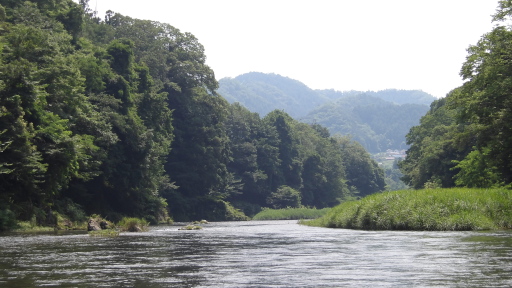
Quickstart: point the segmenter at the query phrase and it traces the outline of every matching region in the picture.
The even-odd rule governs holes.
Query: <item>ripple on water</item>
[[[116,238],[98,238],[85,235],[10,235],[0,237],[0,286],[13,287],[48,286],[89,287],[327,287],[408,287],[412,286],[475,287],[489,286],[498,287],[512,287],[512,234],[506,231],[492,232],[416,232],[394,231],[364,231],[318,228],[297,225],[295,221],[255,221],[251,222],[223,222],[204,225],[204,230],[188,231],[179,231],[177,226],[158,226],[145,233],[133,234],[124,234]]]

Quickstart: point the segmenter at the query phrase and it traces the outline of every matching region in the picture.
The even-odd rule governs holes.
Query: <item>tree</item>
[[[274,110],[265,116],[263,120],[265,122],[269,125],[275,128],[279,139],[278,146],[280,164],[278,172],[270,176],[271,184],[271,189],[274,191],[280,186],[285,184],[295,189],[300,189],[302,185],[302,180],[300,176],[302,171],[302,164],[299,158],[297,147],[296,136],[293,129],[294,120],[289,115],[282,111],[278,110]]]
[[[279,209],[291,207],[292,208],[296,208],[300,207],[301,203],[301,197],[300,192],[288,186],[284,185],[281,186],[267,198],[267,203],[275,209]]]
[[[341,148],[347,179],[347,184],[353,193],[354,193],[361,197],[385,190],[385,181],[384,172],[359,143],[353,141],[348,137],[341,137],[337,139],[338,144]]]
[[[457,111],[457,122],[462,123],[471,123],[472,130],[475,140],[475,148],[480,152],[471,154],[470,158],[477,155],[487,155],[479,163],[485,160],[485,167],[489,168],[497,174],[491,178],[498,178],[505,183],[512,183],[512,156],[510,152],[512,148],[512,101],[510,96],[512,76],[511,70],[512,64],[512,50],[509,46],[512,42],[512,30],[503,26],[496,26],[491,32],[484,35],[478,43],[467,50],[469,54],[461,70],[461,76],[466,81],[450,99],[449,104],[451,108]],[[510,16],[508,1],[500,1],[500,9],[495,16],[496,21]]]
[[[411,147],[407,153],[407,159],[400,164],[404,176],[404,180],[416,188],[420,188],[426,183],[436,182],[443,187],[459,186],[484,187],[507,185],[512,182],[512,156],[510,152],[512,147],[512,101],[510,97],[512,54],[510,47],[512,40],[512,32],[508,26],[496,25],[491,32],[485,34],[476,45],[470,46],[466,60],[461,69],[460,74],[465,81],[463,85],[449,93],[446,98],[437,101],[422,119],[420,125],[412,128],[407,137]],[[505,21],[510,18],[512,2],[501,0],[493,21]]]
[[[467,131],[465,124],[457,124],[455,120],[455,111],[449,108],[446,104],[447,101],[455,91],[453,91],[445,98],[437,100],[431,104],[431,109],[426,115],[421,118],[419,125],[412,128],[406,137],[407,143],[411,145],[407,152],[407,157],[399,163],[399,167],[404,175],[402,179],[406,184],[416,189],[423,188],[427,182],[434,183],[442,187],[453,187],[455,183],[453,178],[457,172],[454,169],[455,164],[452,160],[462,160],[474,142],[470,134],[463,131]]]

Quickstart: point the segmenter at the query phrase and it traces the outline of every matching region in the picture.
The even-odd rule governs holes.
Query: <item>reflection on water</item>
[[[116,238],[95,238],[85,234],[35,235],[10,234],[0,237],[0,287],[251,287],[432,287],[508,287],[512,286],[512,233],[507,231],[489,232],[414,232],[392,231],[361,231],[307,227],[299,225],[294,221],[253,221],[249,222],[223,222],[207,224],[203,230],[179,231],[179,226],[158,226],[145,233],[124,234]]]

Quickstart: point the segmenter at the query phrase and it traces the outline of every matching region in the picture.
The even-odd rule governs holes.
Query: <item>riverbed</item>
[[[180,225],[156,226],[144,233],[122,233],[119,237],[111,238],[91,237],[85,233],[7,234],[0,236],[0,287],[512,287],[512,233],[508,231],[468,232],[359,231],[355,230],[318,228],[298,225],[296,221],[251,221],[247,222],[219,222],[202,225],[204,229],[191,231],[179,230]]]

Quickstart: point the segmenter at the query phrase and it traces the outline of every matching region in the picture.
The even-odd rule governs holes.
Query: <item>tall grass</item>
[[[481,230],[508,229],[512,228],[512,191],[505,189],[482,189],[454,188],[446,189],[407,190],[380,193],[371,195],[357,201],[345,202],[334,208],[322,218],[310,221],[303,221],[302,224],[314,226],[375,230]]]
[[[289,220],[310,219],[314,219],[322,216],[326,214],[331,208],[315,209],[317,208],[285,208],[283,209],[264,209],[252,218],[254,220]]]
[[[124,231],[131,232],[139,232],[146,231],[148,230],[149,222],[144,219],[132,217],[124,217],[118,222],[117,226],[123,233]]]

